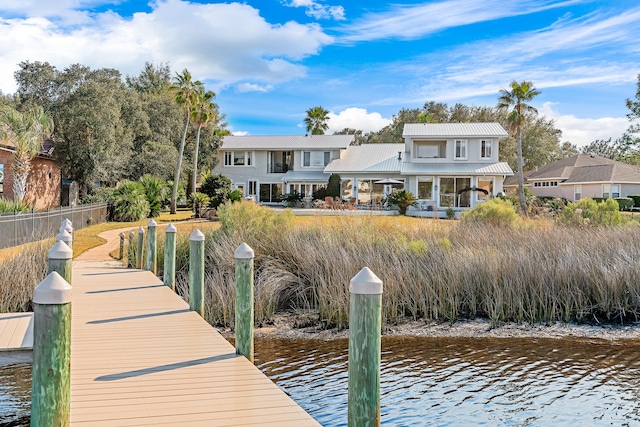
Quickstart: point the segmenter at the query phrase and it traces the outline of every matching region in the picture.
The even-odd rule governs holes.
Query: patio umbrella
[[[376,184],[404,184],[404,182],[390,178],[386,178],[378,181],[373,182]]]

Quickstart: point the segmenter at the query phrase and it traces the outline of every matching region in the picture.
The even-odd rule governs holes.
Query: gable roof
[[[336,159],[332,161],[326,166],[324,171],[329,173],[338,172],[373,172],[400,173],[402,160],[398,160],[398,153],[401,152],[404,158],[404,144],[390,144],[382,143],[380,144],[364,144],[357,146],[350,146],[342,155],[340,159]]]
[[[531,182],[547,180],[559,180],[559,185],[566,184],[602,182],[627,182],[640,183],[640,168],[632,165],[627,164],[603,157],[599,156],[584,154],[580,154],[553,162],[539,168],[538,170],[525,172],[525,181]],[[517,185],[517,180],[505,180],[504,186]]]
[[[40,157],[52,157],[54,149],[54,142],[50,139],[44,140],[42,145],[40,151],[37,156]],[[0,140],[0,149],[5,149],[3,150],[14,152],[15,150],[15,144],[8,140]]]
[[[451,138],[455,137],[464,138],[487,137],[492,137],[499,138],[508,136],[507,132],[498,122],[492,122],[488,123],[408,123],[404,125],[403,133],[403,137],[427,137],[434,138],[438,137],[445,138]]]
[[[244,150],[302,150],[307,149],[311,150],[330,149],[345,149],[354,141],[354,135],[289,135],[285,136],[224,136],[222,144],[222,149]]]
[[[468,163],[464,162],[456,163],[409,163],[403,163],[401,174],[406,175],[426,174],[437,175],[472,175],[476,176],[491,175],[501,175],[512,176],[513,172],[507,162],[485,163]]]

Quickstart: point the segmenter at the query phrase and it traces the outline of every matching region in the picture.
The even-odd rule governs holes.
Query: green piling
[[[143,259],[144,237],[144,230],[141,226],[138,231],[137,249],[136,260],[136,268],[138,269],[142,269],[143,267]]]
[[[71,287],[64,278],[54,271],[47,276],[35,289],[33,299],[34,313],[32,391],[31,420],[29,424],[33,427],[48,426],[64,427],[69,426],[70,410],[70,361],[71,317]]]
[[[176,235],[177,229],[173,224],[169,224],[166,228],[165,233],[164,264],[163,270],[164,272],[164,284],[175,291],[175,271],[176,249]]]
[[[119,246],[119,255],[118,259],[123,261],[124,253],[125,237],[125,233],[123,232],[122,231],[119,235],[120,239]]]
[[[55,271],[68,283],[72,283],[72,263],[73,253],[71,248],[63,241],[59,240],[48,252],[48,270],[47,275]]]
[[[133,230],[132,229],[129,233],[129,239],[127,251],[127,268],[133,268],[132,258],[133,252],[133,247],[135,234]]]
[[[148,224],[147,246],[146,261],[146,270],[150,271],[154,273],[154,276],[157,272],[157,241],[156,232],[157,224],[155,220],[151,219]]]
[[[381,354],[381,308],[383,283],[369,268],[365,267],[350,281],[349,343],[348,356],[348,427],[380,427],[380,376]]]
[[[243,355],[251,362],[254,363],[254,250],[245,243],[242,243],[236,250],[234,254],[235,260],[236,295],[235,310],[235,338],[236,354]]]
[[[204,235],[200,230],[196,229],[190,236],[190,257],[189,280],[190,309],[197,312],[204,318],[203,306],[204,308]]]

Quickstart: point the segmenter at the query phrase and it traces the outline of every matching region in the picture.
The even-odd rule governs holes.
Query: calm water
[[[383,342],[382,388],[381,393],[382,425],[391,426],[640,426],[640,341],[613,342],[593,340],[385,338]],[[333,341],[258,339],[256,343],[256,364],[285,390],[324,426],[346,426],[347,398],[347,340]],[[0,367],[0,427],[28,412],[30,393],[30,363]]]

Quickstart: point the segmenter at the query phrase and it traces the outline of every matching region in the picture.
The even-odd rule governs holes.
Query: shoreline
[[[383,337],[399,337],[458,338],[512,338],[557,339],[571,338],[588,339],[596,339],[612,341],[621,340],[640,340],[640,322],[627,325],[604,324],[594,325],[572,323],[534,324],[509,322],[492,327],[490,320],[477,318],[469,320],[459,320],[454,323],[418,320],[405,320],[395,325],[384,325]],[[348,338],[348,329],[340,330],[334,329],[322,329],[317,326],[295,327],[296,323],[300,320],[300,316],[292,313],[281,313],[276,315],[273,324],[255,329],[255,337],[264,338],[307,339],[325,340],[344,339]],[[218,330],[226,338],[234,338],[234,331],[228,328]]]

